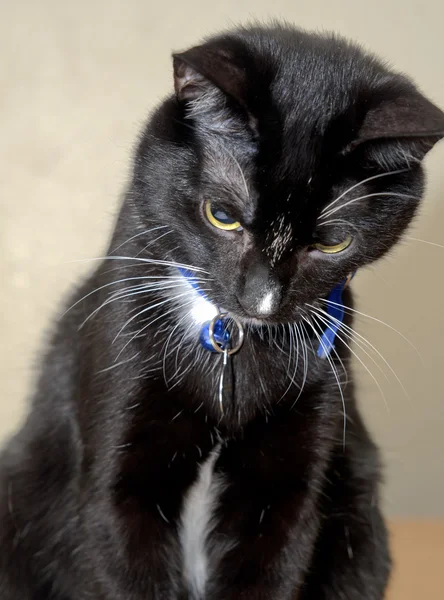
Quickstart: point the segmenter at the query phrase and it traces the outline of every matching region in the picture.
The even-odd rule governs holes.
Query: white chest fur
[[[206,597],[205,590],[206,584],[223,552],[229,548],[217,550],[211,540],[211,534],[215,525],[215,512],[224,484],[222,477],[214,473],[214,467],[220,452],[220,444],[210,454],[206,461],[200,465],[197,479],[186,494],[182,510],[180,528],[180,541],[182,553],[183,572],[184,578],[193,599],[198,600]]]

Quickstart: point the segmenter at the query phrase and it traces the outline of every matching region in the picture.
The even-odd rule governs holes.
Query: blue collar
[[[334,348],[334,344],[337,333],[344,319],[344,309],[342,301],[343,292],[353,275],[343,280],[334,287],[328,296],[327,313],[332,318],[331,322],[321,335],[320,342],[317,351],[317,356],[324,359],[328,357]],[[225,319],[219,319],[214,325],[214,338],[223,350],[230,345],[230,333]],[[207,301],[210,301],[205,294],[199,287],[197,283],[195,274],[185,268],[179,267],[179,270],[196,292]],[[207,350],[211,352],[216,352],[210,340],[209,331],[210,322],[206,322],[202,327],[200,334],[200,344]]]
[[[354,272],[351,275],[336,285],[331,291],[327,299],[328,300],[326,310],[331,319],[329,324],[321,336],[317,352],[317,356],[321,358],[327,358],[331,353],[334,348],[334,344],[337,333],[341,326],[344,318],[343,293],[345,289],[354,275]]]

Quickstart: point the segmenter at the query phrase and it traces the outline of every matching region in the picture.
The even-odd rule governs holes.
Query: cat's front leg
[[[330,483],[325,492],[325,503],[319,508],[325,515],[321,532],[318,538],[309,575],[301,593],[300,600],[382,600],[385,596],[391,563],[389,551],[387,530],[378,505],[377,475],[370,471],[376,460],[366,460],[365,453],[374,452],[374,447],[361,448],[355,456],[338,459],[331,469],[329,476]]]
[[[390,559],[387,547],[387,538],[385,526],[378,510],[374,509],[367,519],[363,519],[363,515],[354,515],[349,518],[343,518],[333,519],[328,523],[318,550],[311,574],[299,600],[374,600],[380,600],[384,599],[390,568]]]

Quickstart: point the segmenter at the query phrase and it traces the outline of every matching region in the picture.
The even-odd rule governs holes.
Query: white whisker
[[[404,236],[404,239],[419,242],[436,247],[443,249],[444,249],[444,245],[429,241],[409,236]]]
[[[78,328],[79,332],[90,319],[94,317],[101,309],[110,304],[116,301],[121,301],[126,299],[132,296],[142,294],[147,294],[154,291],[163,291],[182,287],[182,283],[178,282],[168,286],[163,285],[160,287],[145,287],[136,291],[128,292],[129,288],[125,288],[119,292],[112,294],[110,298],[108,298],[98,307],[92,311],[80,325]]]
[[[136,238],[150,233],[153,231],[164,228],[168,227],[168,225],[161,225],[145,231],[143,231],[138,233],[129,238],[118,246],[110,251],[110,253],[112,253],[116,251],[129,242]]]
[[[421,360],[424,365],[424,360],[418,349],[416,347],[408,338],[395,328],[383,321],[377,318],[364,313],[357,310],[353,308],[325,299],[321,299],[322,302],[343,308],[345,312],[347,312],[350,314],[355,313],[359,315],[381,324],[385,326],[396,333],[409,344],[416,353]]]
[[[336,336],[350,351],[360,363],[370,376],[373,380],[377,387],[384,401],[388,413],[389,409],[386,397],[383,391],[381,386],[375,376],[359,356],[344,339],[343,339],[340,334],[337,330]],[[334,331],[329,322],[319,315],[316,315],[318,319],[324,323],[331,331]],[[370,354],[363,350],[368,357],[374,362],[380,370],[380,367]]]
[[[340,326],[340,327],[346,336],[346,331],[348,331],[350,336],[360,348],[360,344],[356,341],[356,337],[357,337],[377,354],[384,363],[386,365],[397,381],[408,399],[411,401],[411,398],[402,382],[396,372],[380,351],[363,336],[347,325],[334,317],[330,315],[325,311],[323,309],[311,306],[316,310],[321,312]]]
[[[188,305],[192,304],[193,300],[190,301],[180,306],[176,306],[155,318],[141,328],[131,339],[127,341],[117,355],[115,360],[117,360],[129,344],[138,336],[151,325],[155,322],[171,313],[181,309]],[[187,293],[185,293],[180,296],[187,295]],[[119,334],[117,334],[116,339]]]
[[[149,280],[154,279],[159,280],[170,280],[183,281],[183,277],[181,275],[177,276],[167,276],[158,275],[154,276],[147,276],[131,277],[112,281],[93,290],[78,300],[73,304],[62,314],[60,318],[61,318],[81,302],[93,294],[107,287],[128,281],[135,280]],[[197,279],[196,277],[196,281],[208,281],[205,279]]]
[[[408,199],[415,199],[420,200],[417,196],[412,195],[393,192],[378,192],[364,195],[353,199],[346,202],[345,203],[322,214],[318,222],[322,222],[323,219],[330,216],[340,210],[356,202],[366,199],[374,197],[398,197]]]
[[[135,258],[139,257],[140,253],[141,254],[148,248],[156,242],[162,238],[174,232],[172,231],[174,230],[169,230],[148,243],[146,246],[135,255]]]
[[[127,363],[133,360],[139,355],[140,355],[140,351],[139,351],[131,357],[127,359],[121,361],[110,366],[100,370],[95,373],[98,374],[104,373],[117,367]]]
[[[162,266],[179,267],[187,270],[201,272],[208,274],[210,274],[209,272],[201,268],[186,264],[172,261],[158,260],[145,258],[141,258],[120,256],[106,256],[102,257],[96,257],[84,259],[79,259],[71,261],[68,261],[68,263],[86,262],[93,261],[118,260],[135,260],[143,263]]]
[[[310,326],[324,351],[326,358],[330,365],[333,374],[336,380],[341,399],[343,410],[343,447],[345,450],[346,434],[346,424],[347,420],[346,415],[346,407],[345,400],[340,380],[338,375],[337,370],[321,337],[316,330],[314,326],[309,319],[302,315],[302,319]],[[315,321],[316,324],[316,318]]]
[[[402,169],[375,175],[367,178],[353,185],[344,192],[338,197],[330,203],[322,210],[320,214],[322,215],[329,209],[338,202],[349,193],[353,190],[360,186],[373,180],[392,175],[394,175],[409,171],[409,169]]]
[[[170,298],[167,298],[161,301],[149,306],[145,308],[135,315],[128,319],[125,323],[119,330],[112,342],[113,343],[116,341],[120,334],[126,327],[127,325],[140,315],[145,313],[165,304],[166,303],[171,302],[175,300],[184,296],[189,295],[189,292],[184,292]]]

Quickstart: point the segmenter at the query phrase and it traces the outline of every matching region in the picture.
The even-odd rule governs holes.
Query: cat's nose
[[[242,290],[238,295],[238,299],[242,307],[250,317],[262,317],[269,316],[275,312],[279,306],[281,301],[281,287],[277,281],[272,277],[268,268],[265,265],[257,264],[249,267],[246,273],[244,286]]]

